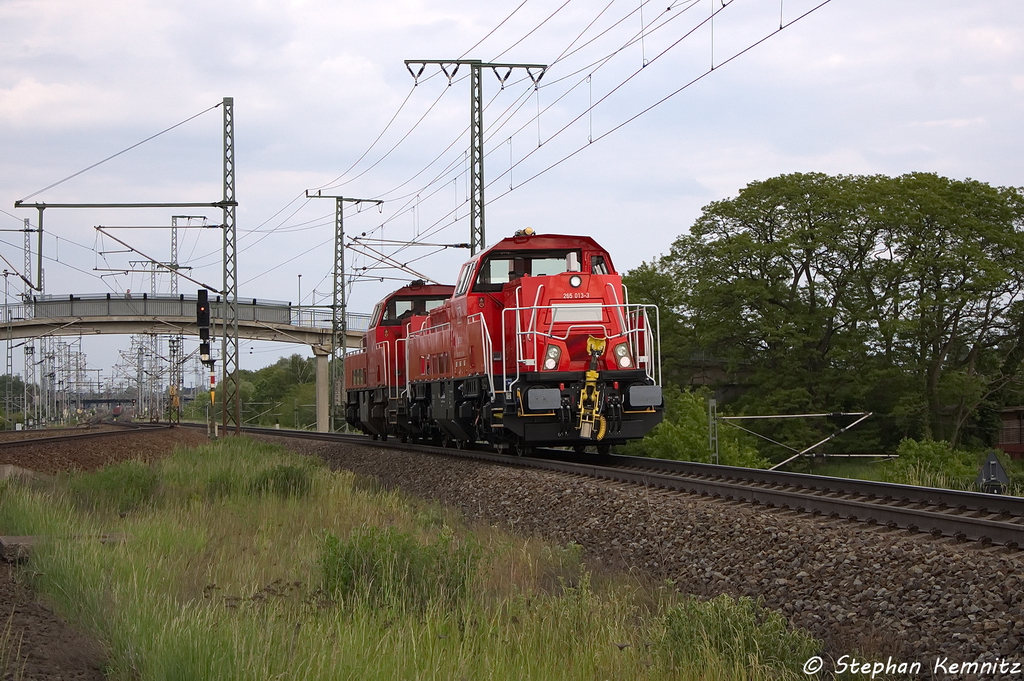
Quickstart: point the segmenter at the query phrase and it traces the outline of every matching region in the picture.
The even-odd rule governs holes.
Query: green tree
[[[711,395],[709,390],[683,391],[669,384],[664,390],[665,411],[663,420],[643,440],[631,442],[619,449],[628,455],[711,463],[713,455],[709,440],[709,432],[707,398]],[[726,465],[759,468],[768,468],[768,462],[760,456],[748,437],[736,430],[719,429],[719,463]]]
[[[0,399],[3,403],[4,407],[3,417],[0,421],[0,429],[6,430],[16,428],[15,423],[24,421],[24,415],[21,409],[24,396],[25,386],[20,376],[5,375],[0,376]]]
[[[295,420],[295,404],[306,404],[315,399],[315,358],[305,358],[298,354],[294,354],[289,357],[279,359],[276,363],[253,372],[246,372],[245,380],[251,384],[252,391],[245,417],[266,425],[273,424],[279,417],[282,427],[292,427]],[[313,397],[303,395],[298,403],[296,391],[299,386],[310,386],[303,389]],[[299,420],[300,424],[304,422],[304,411]]]
[[[955,443],[984,420],[983,412],[999,401],[1001,391],[1018,386],[1023,349],[1019,341],[1024,323],[1024,243],[1021,232],[1024,204],[1020,190],[918,173],[901,176],[831,176],[815,173],[785,175],[747,185],[736,197],[707,205],[687,235],[680,236],[666,255],[626,275],[634,300],[666,304],[662,332],[670,376],[685,384],[697,357],[714,362],[744,388],[732,408],[741,413],[790,413],[870,410],[887,416],[848,441],[867,448],[892,447],[905,436],[945,438]],[[789,419],[773,427],[772,438],[809,444],[824,428]]]

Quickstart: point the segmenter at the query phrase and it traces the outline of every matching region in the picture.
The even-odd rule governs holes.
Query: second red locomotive
[[[389,435],[430,439],[458,445],[484,440],[522,453],[535,446],[570,446],[580,450],[591,444],[604,453],[612,444],[642,437],[663,418],[655,306],[629,304],[626,289],[607,252],[588,236],[538,235],[526,229],[478,254],[464,265],[454,288],[416,284],[398,290],[377,306],[363,351],[350,355],[346,361],[347,419],[351,425],[379,438]],[[426,302],[395,327],[397,308],[417,298]]]

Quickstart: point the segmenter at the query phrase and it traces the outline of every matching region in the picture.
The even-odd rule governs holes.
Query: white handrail
[[[498,387],[504,392],[509,384],[509,362],[514,360],[514,380],[518,381],[522,374],[522,365],[532,361],[537,366],[541,343],[546,339],[565,341],[573,334],[588,328],[599,332],[607,341],[623,337],[628,344],[637,369],[642,369],[648,378],[661,385],[661,340],[657,306],[644,304],[604,303],[577,302],[578,307],[601,307],[603,318],[606,312],[618,319],[621,325],[619,333],[609,334],[609,322],[569,323],[555,331],[554,322],[547,331],[539,331],[536,327],[542,313],[546,311],[553,315],[560,305],[570,304],[559,301],[551,304],[510,307],[501,310],[501,354],[500,387],[496,385],[498,372],[494,370],[494,340],[490,334],[486,319],[482,313],[470,315],[466,323],[480,323],[483,334],[485,361],[490,364],[485,371],[493,395]],[[441,332],[452,327],[448,322],[409,333],[409,339]],[[407,345],[407,372],[412,361]],[[526,357],[526,350],[532,346],[533,358]],[[653,308],[655,320],[652,325],[650,312]]]
[[[560,303],[503,309],[502,323],[502,356],[504,364],[502,375],[504,386],[508,384],[507,346],[507,321],[504,316],[507,312],[514,315],[515,327],[513,342],[515,349],[515,380],[519,380],[521,373],[520,365],[528,361],[537,362],[539,343],[543,338],[565,341],[572,332],[587,328],[598,329],[604,332],[604,338],[611,340],[625,336],[638,368],[642,368],[647,376],[660,385],[661,378],[660,335],[657,317],[654,326],[657,330],[657,338],[653,337],[648,309],[653,309],[658,314],[657,305],[588,303],[580,302],[579,307],[592,306],[601,308],[603,317],[605,311],[611,311],[620,321],[622,332],[608,336],[608,323],[570,324],[560,334],[555,332],[553,321],[548,331],[538,331],[535,326],[524,329],[520,323],[527,314],[531,322],[537,319],[541,311],[547,310],[553,314]],[[524,357],[523,351],[531,339],[534,346],[534,355],[532,359]],[[638,353],[642,346],[644,354]]]

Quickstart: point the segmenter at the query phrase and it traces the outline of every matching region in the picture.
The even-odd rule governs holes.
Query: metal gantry
[[[222,342],[224,399],[222,400],[224,425],[234,424],[236,433],[241,431],[241,406],[239,400],[238,353],[237,266],[237,248],[235,218],[236,201],[235,196],[234,127],[233,97],[226,97],[222,99],[223,113],[223,197],[221,201],[205,203],[166,202],[126,203],[26,203],[21,200],[15,201],[14,208],[36,208],[38,212],[37,234],[39,238],[37,284],[33,287],[41,293],[43,289],[42,248],[43,220],[45,208],[198,208],[209,207],[222,209],[224,217],[223,223],[224,285],[224,318]],[[44,336],[40,341],[40,354],[44,363],[50,355],[46,348],[47,340]],[[41,381],[46,381],[52,373],[44,369]]]
[[[226,432],[232,424],[236,434],[240,434],[242,426],[240,396],[237,292],[238,288],[235,181],[233,97],[225,97],[223,101],[223,118],[224,124],[223,149],[223,276],[224,312],[222,346],[222,424]]]
[[[335,431],[339,404],[343,403],[344,385],[345,342],[347,326],[346,318],[347,310],[345,285],[344,230],[343,210],[346,203],[360,204],[365,202],[380,206],[384,201],[372,199],[361,199],[338,196],[323,195],[319,190],[313,195],[307,190],[306,194],[307,198],[333,198],[335,202],[335,243],[333,271],[332,326],[331,359],[329,367],[330,385],[329,431]]]
[[[417,82],[428,64],[437,64],[451,84],[461,65],[468,65],[470,69],[470,242],[471,255],[485,248],[484,155],[484,128],[481,72],[483,68],[491,68],[503,88],[514,69],[525,69],[536,88],[547,69],[547,65],[511,63],[485,63],[480,60],[460,59],[456,60],[406,60],[404,64]],[[413,70],[412,65],[420,66],[418,71]]]

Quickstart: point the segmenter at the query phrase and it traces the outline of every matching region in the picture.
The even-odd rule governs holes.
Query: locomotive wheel
[[[584,453],[586,449],[586,445],[578,444],[577,445],[573,445],[573,451],[578,454],[583,453]]]
[[[611,443],[601,443],[597,445],[597,453],[600,455],[605,456],[610,453]]]
[[[378,435],[380,434],[374,433],[372,435],[371,433],[371,438],[374,442],[375,441],[379,440],[380,436]]]
[[[514,448],[515,455],[521,457],[532,456],[534,452],[534,448],[531,446],[524,443],[517,443]]]

